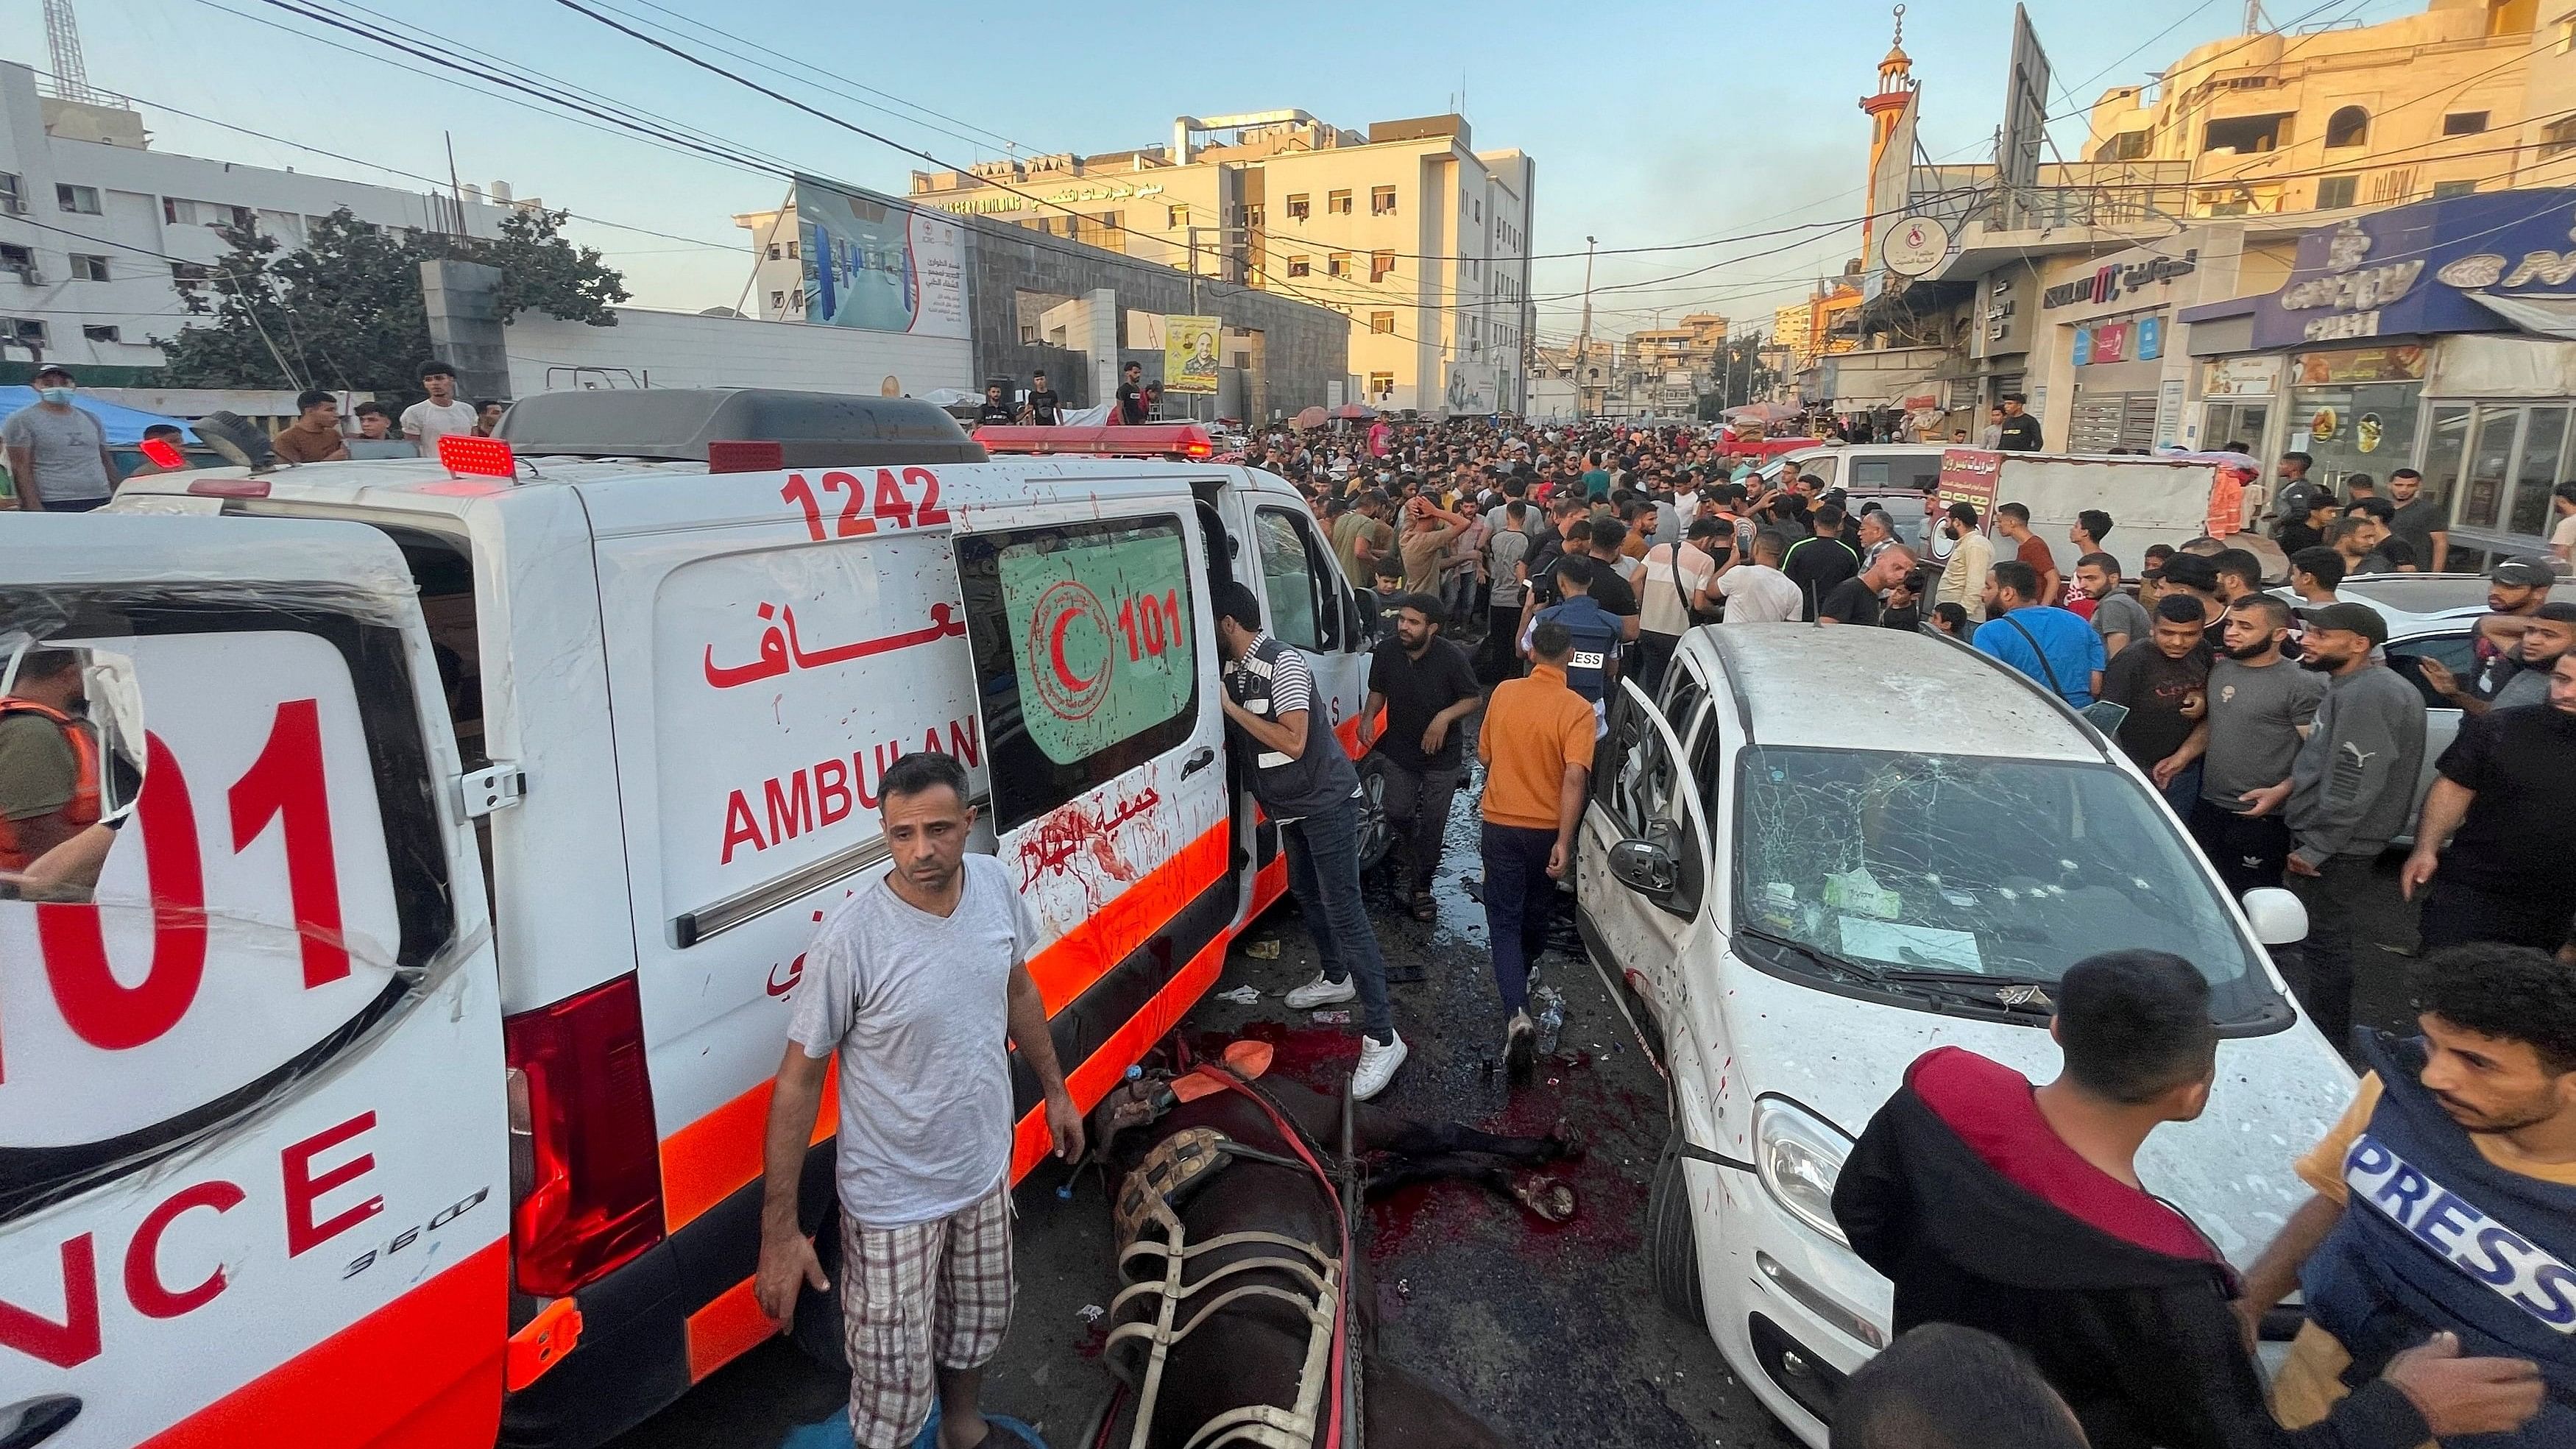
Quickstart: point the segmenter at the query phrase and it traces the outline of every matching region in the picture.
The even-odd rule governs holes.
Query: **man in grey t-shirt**
[[[2232,896],[2258,886],[2280,887],[2292,839],[2282,815],[2282,790],[2326,688],[2324,678],[2288,662],[2281,653],[2292,620],[2288,605],[2274,596],[2259,593],[2232,603],[2223,623],[2224,654],[2213,665],[2205,690],[2206,714],[2178,755],[2203,760],[2203,791],[2187,823]]]
[[[4,449],[18,507],[23,510],[88,511],[110,499],[116,478],[102,427],[96,418],[73,405],[76,387],[69,371],[51,364],[39,370],[33,381],[39,401],[0,422],[0,447]]]
[[[2128,644],[2149,639],[2153,632],[2153,620],[2144,606],[2123,588],[2119,563],[2115,557],[2099,550],[2082,554],[2075,569],[2074,584],[2095,602],[2090,621],[2104,643],[2106,658],[2115,658]]]
[[[1015,1042],[1040,1085],[1055,1152],[1069,1162],[1081,1156],[1084,1130],[1053,1049],[1045,1006],[1025,963],[1037,944],[1035,924],[1014,883],[997,860],[965,850],[975,817],[964,767],[947,755],[921,751],[888,767],[881,785],[880,818],[893,865],[831,910],[804,959],[766,1126],[761,1246],[755,1292],[764,1313],[790,1325],[802,1288],[832,1289],[800,1222],[799,1187],[829,1061],[838,1056],[835,1182],[841,1221],[841,1300],[851,1372],[850,1417],[855,1443],[868,1449],[911,1444],[938,1399],[946,1442],[981,1442],[980,1372],[1007,1332],[1014,1297],[1008,1192],[1013,1128],[1008,1044]]]

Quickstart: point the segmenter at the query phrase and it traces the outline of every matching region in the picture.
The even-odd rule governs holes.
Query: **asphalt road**
[[[1575,1219],[1554,1228],[1475,1188],[1453,1183],[1414,1188],[1370,1208],[1364,1233],[1380,1352],[1448,1390],[1520,1444],[1580,1449],[1611,1442],[1640,1449],[1709,1445],[1786,1449],[1797,1444],[1732,1376],[1704,1331],[1670,1317],[1654,1303],[1639,1239],[1647,1178],[1667,1124],[1661,1083],[1590,964],[1552,950],[1539,977],[1565,993],[1568,1017],[1558,1052],[1527,1087],[1509,1090],[1498,1068],[1499,1023],[1481,910],[1461,878],[1478,875],[1472,798],[1461,792],[1438,885],[1439,920],[1417,924],[1371,883],[1379,938],[1391,964],[1422,966],[1424,982],[1393,987],[1396,1016],[1414,1054],[1382,1102],[1413,1115],[1535,1135],[1562,1117],[1586,1134],[1589,1153],[1559,1171],[1580,1197]],[[1046,1165],[1019,1188],[1017,1254],[1020,1295],[1015,1326],[987,1381],[986,1407],[1026,1419],[1067,1449],[1110,1385],[1085,1308],[1106,1303],[1116,1287],[1106,1204],[1098,1178]],[[778,1340],[718,1372],[677,1405],[615,1442],[617,1449],[772,1449],[794,1428],[839,1413],[845,1385]],[[1254,1034],[1278,1043],[1277,1071],[1329,1086],[1356,1060],[1354,1027],[1316,1024],[1278,999],[1316,969],[1310,942],[1293,904],[1283,903],[1238,941],[1216,992],[1252,985],[1263,997],[1245,1007],[1209,995],[1183,1028],[1202,1044]],[[2383,1027],[2405,1019],[2402,975],[2414,912],[2397,899],[2394,855],[2380,864],[2389,888],[2367,925],[2356,1012]]]

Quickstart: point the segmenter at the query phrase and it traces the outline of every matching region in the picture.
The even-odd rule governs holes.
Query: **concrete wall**
[[[968,239],[969,305],[976,373],[1024,380],[1033,369],[1045,367],[1068,406],[1089,406],[1109,399],[1098,380],[1100,357],[1094,352],[1084,370],[1065,365],[1066,349],[1084,350],[1082,342],[1069,336],[1062,347],[1022,342],[1020,291],[1083,299],[1103,290],[1114,293],[1121,330],[1126,309],[1169,315],[1193,312],[1191,280],[1186,273],[1003,223],[964,217]],[[1274,294],[1201,280],[1197,312],[1220,317],[1227,327],[1261,331],[1260,347],[1228,337],[1221,346],[1228,364],[1236,351],[1254,351],[1258,365],[1248,387],[1250,405],[1260,418],[1293,414],[1305,407],[1328,405],[1330,386],[1346,374],[1351,326],[1342,313]],[[1138,360],[1149,379],[1162,375],[1162,354],[1134,348],[1120,335],[1117,361]]]
[[[876,395],[889,377],[903,394],[916,396],[941,387],[973,391],[977,381],[967,342],[846,328],[621,307],[617,326],[602,328],[531,313],[518,317],[505,330],[511,396],[588,387],[772,387]]]

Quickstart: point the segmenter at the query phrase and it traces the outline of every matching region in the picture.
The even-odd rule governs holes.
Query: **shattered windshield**
[[[2270,990],[2214,888],[2198,869],[2181,834],[2137,785],[2108,766],[2009,758],[1754,746],[1742,751],[1735,925],[1780,938],[1867,973],[1932,972],[2053,983],[2077,960],[2110,949],[2143,948],[2177,953],[2197,965],[2214,985],[2214,1010],[2222,1022],[2250,1014]]]

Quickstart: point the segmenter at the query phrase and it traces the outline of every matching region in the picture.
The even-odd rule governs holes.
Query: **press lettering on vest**
[[[2560,1334],[2576,1334],[2576,1271],[2494,1220],[2468,1200],[2437,1183],[2367,1133],[2357,1139],[2345,1158],[2344,1174],[2353,1202],[2364,1203],[2399,1226],[2430,1250]]]

